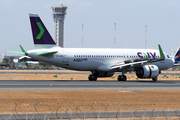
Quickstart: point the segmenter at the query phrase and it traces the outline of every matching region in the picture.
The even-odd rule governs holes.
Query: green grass
[[[58,76],[57,75],[53,75],[53,77],[57,78]]]

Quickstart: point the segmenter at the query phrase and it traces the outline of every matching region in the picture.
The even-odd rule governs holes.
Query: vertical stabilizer
[[[177,51],[174,56],[174,64],[178,64],[180,61],[180,48],[178,48]]]
[[[36,49],[43,48],[50,48],[58,45],[56,45],[56,44],[47,30],[43,23],[38,15],[39,14],[29,14],[31,26],[32,32],[34,43],[34,45]]]

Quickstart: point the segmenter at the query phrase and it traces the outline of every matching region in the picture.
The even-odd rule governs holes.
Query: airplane
[[[180,46],[177,50],[177,52],[175,54],[172,58],[174,61],[174,66],[179,66],[180,64]]]
[[[22,51],[21,53],[34,59],[40,61],[48,63],[57,66],[68,69],[82,71],[91,71],[91,73],[88,77],[89,81],[96,81],[98,77],[109,77],[113,76],[115,72],[122,72],[117,78],[118,81],[127,81],[127,77],[124,75],[128,72],[135,71],[138,78],[150,78],[154,81],[157,81],[157,77],[161,72],[163,70],[171,68],[174,64],[172,59],[165,53],[163,51],[160,45],[158,45],[159,50],[153,49],[112,49],[90,48],[62,48],[56,45],[56,44],[38,15],[39,14],[29,14],[32,32],[35,49],[26,51],[20,46]]]

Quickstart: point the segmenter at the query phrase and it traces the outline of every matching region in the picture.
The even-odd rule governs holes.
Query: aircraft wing
[[[111,70],[116,69],[121,69],[130,67],[141,66],[149,62],[147,61],[138,61],[140,62],[136,62],[126,63],[124,61],[124,64],[120,63],[122,64],[119,64],[111,66]]]
[[[159,46],[160,58],[155,59],[151,59],[147,57],[148,58],[143,58],[132,60],[127,60],[122,63],[117,64],[110,67],[111,70],[116,69],[122,69],[126,68],[131,67],[141,66],[147,64],[147,63],[151,63],[164,60],[165,58],[165,56],[162,50],[160,45],[157,46]]]

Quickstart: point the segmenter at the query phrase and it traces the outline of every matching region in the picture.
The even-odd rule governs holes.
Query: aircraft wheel
[[[97,80],[97,76],[92,76],[92,81],[96,81]]]
[[[92,75],[89,75],[88,77],[89,81],[92,81]]]
[[[157,81],[157,76],[156,78],[152,78],[153,81]]]
[[[127,79],[128,78],[124,75],[119,75],[118,77],[118,81],[126,81]]]
[[[97,80],[97,76],[89,75],[88,77],[89,81],[96,81]]]
[[[121,81],[121,75],[119,75],[117,79],[119,80],[117,81]]]
[[[122,81],[126,81],[127,79],[128,78],[124,75],[122,75],[121,78]]]

